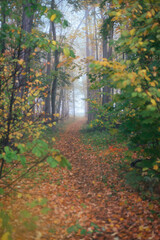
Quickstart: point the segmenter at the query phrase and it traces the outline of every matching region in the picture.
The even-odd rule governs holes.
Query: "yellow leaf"
[[[0,227],[2,227],[2,218],[0,218]]]
[[[141,87],[139,87],[135,89],[135,91],[140,92],[142,91]]]
[[[147,95],[151,97],[152,95],[150,92],[146,91]]]
[[[59,117],[60,115],[61,114],[57,113],[52,115],[56,116],[54,117]]]
[[[21,65],[25,62],[23,61],[25,60],[21,59],[17,61],[19,62],[18,63]]]
[[[143,226],[139,226],[139,230],[142,231],[143,230]]]
[[[155,14],[155,10],[153,9],[152,8],[151,12],[154,17]]]
[[[55,138],[53,136],[52,141],[55,142]]]
[[[26,72],[22,72],[21,75],[26,75]]]
[[[156,83],[154,82],[150,82],[150,85],[153,87],[157,86],[156,85]]]
[[[39,166],[40,167],[44,166],[44,163],[40,163]]]
[[[47,13],[48,12],[48,8],[47,7],[44,13]]]
[[[138,5],[138,7],[142,10],[143,9],[141,5]]]
[[[41,101],[41,105],[45,105],[45,104],[44,100],[42,103]]]
[[[156,106],[157,104],[155,100],[153,99],[151,99],[151,102],[153,106]]]
[[[68,48],[64,48],[63,51],[65,56],[68,57],[70,56],[70,50]]]
[[[130,30],[130,35],[133,36],[134,35],[136,30],[135,29],[131,29],[133,30]]]
[[[50,123],[47,125],[50,127],[52,127],[52,124]]]
[[[158,168],[158,165],[154,165],[153,168],[154,170],[158,170],[159,166]]]
[[[148,11],[146,15],[146,18],[151,18],[152,17],[152,13]]]
[[[43,74],[40,72],[36,72],[35,76],[36,74],[36,78],[37,77],[41,76]]]
[[[55,159],[57,162],[61,162],[61,156],[56,156]]]
[[[22,193],[18,193],[17,196],[18,198],[22,198]]]
[[[55,21],[56,15],[57,14],[53,14],[50,19],[53,23],[54,19]]]
[[[56,41],[53,40],[52,43],[54,45],[56,45]]]
[[[52,156],[54,157],[57,153],[58,152],[52,152]]]
[[[121,12],[120,11],[116,13],[117,18],[118,17],[121,16]]]
[[[151,28],[152,29],[159,25],[159,23],[157,22],[153,24]],[[152,42],[154,42],[154,40],[149,40]]]
[[[9,238],[10,233],[9,232],[5,232],[7,233],[4,233],[1,239],[2,240],[8,240]]]

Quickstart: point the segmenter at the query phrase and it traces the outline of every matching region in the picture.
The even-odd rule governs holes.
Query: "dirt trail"
[[[60,133],[60,137],[56,142],[56,147],[62,152],[64,156],[68,158],[72,165],[72,170],[60,169],[50,169],[51,176],[48,180],[32,189],[28,190],[26,197],[18,199],[20,207],[21,202],[31,201],[30,196],[36,199],[47,198],[48,202],[47,206],[50,210],[46,215],[41,213],[41,208],[32,208],[39,217],[36,232],[33,234],[21,229],[21,234],[15,232],[16,240],[29,240],[33,239],[38,240],[76,240],[80,239],[115,240],[156,240],[160,239],[158,226],[159,220],[157,213],[160,210],[155,202],[143,201],[137,193],[133,191],[125,185],[123,179],[119,178],[114,162],[120,161],[123,156],[123,153],[113,154],[112,158],[102,156],[98,153],[94,151],[90,145],[86,145],[82,143],[79,131],[85,120],[79,120],[68,125],[65,131]],[[16,207],[13,203],[12,208],[16,213]]]
[[[75,212],[80,202],[82,207],[84,202],[86,208],[77,212],[77,220],[85,227],[94,232],[96,230],[93,226],[89,227],[91,222],[101,227],[101,231],[105,233],[93,233],[91,237],[73,236],[73,239],[105,239],[109,240],[112,239],[116,240],[121,239],[133,240],[140,239],[152,239],[157,240],[160,238],[157,226],[158,224],[158,220],[157,215],[154,215],[154,211],[158,213],[158,207],[152,203],[151,205],[149,201],[143,201],[138,194],[125,186],[124,182],[120,179],[114,166],[114,161],[119,161],[123,154],[115,155],[111,161],[109,162],[102,158],[100,158],[90,145],[87,146],[82,143],[80,139],[80,135],[79,131],[85,120],[80,120],[68,126],[66,130],[60,135],[60,139],[57,143],[58,147],[69,160],[72,165],[72,171],[67,173],[65,181],[71,186],[72,191],[67,192],[74,201],[78,198],[76,201]],[[103,182],[103,177],[107,178]],[[69,239],[72,239],[70,235]]]

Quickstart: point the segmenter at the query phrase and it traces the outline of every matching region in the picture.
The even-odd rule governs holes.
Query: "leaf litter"
[[[60,169],[54,169],[41,166],[42,170],[47,176],[42,180],[38,177],[31,179],[25,179],[20,182],[18,188],[19,192],[10,199],[7,195],[3,202],[3,206],[10,213],[13,230],[13,239],[19,240],[26,239],[47,239],[52,240],[69,239],[73,240],[80,239],[87,240],[91,239],[108,240],[138,240],[160,240],[160,220],[158,215],[160,208],[157,201],[143,200],[139,194],[125,184],[125,180],[120,178],[115,163],[120,161],[124,156],[125,149],[121,148],[118,151],[115,146],[110,146],[109,150],[96,152],[90,144],[86,145],[82,143],[81,136],[79,131],[84,123],[81,119],[77,121],[68,125],[66,129],[60,135],[56,142],[56,146],[70,162],[72,166],[72,170]]]

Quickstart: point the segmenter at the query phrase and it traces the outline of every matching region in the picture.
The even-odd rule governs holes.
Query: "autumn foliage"
[[[131,148],[137,151],[143,149],[143,155],[141,151],[141,159],[145,160],[149,158],[151,161],[144,161],[141,168],[148,173],[150,177],[158,177],[159,173],[160,139],[160,130],[159,126],[160,118],[160,97],[159,74],[159,20],[159,4],[154,1],[115,1],[110,7],[108,14],[109,17],[105,20],[102,32],[104,36],[110,29],[111,23],[113,23],[117,40],[110,42],[111,46],[116,50],[111,59],[104,59],[100,61],[93,61],[90,65],[90,78],[93,84],[92,88],[108,86],[111,89],[119,91],[110,97],[110,102],[102,106],[92,100],[91,102],[97,113],[97,118],[91,123],[91,127],[98,127],[111,130],[112,134],[120,133],[129,144]]]

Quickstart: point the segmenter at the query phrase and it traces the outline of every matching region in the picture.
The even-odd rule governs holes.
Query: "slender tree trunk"
[[[1,25],[1,30],[4,32],[5,31],[4,26],[6,22],[6,2],[3,0],[1,3],[1,20],[2,18]],[[1,53],[3,54],[5,51],[5,37],[3,36],[3,32],[2,34],[1,47]]]
[[[61,114],[60,113],[61,106],[63,94],[63,88],[61,88],[59,98],[57,110],[57,113]]]
[[[63,89],[62,103],[62,121],[64,119],[65,115],[65,89]]]
[[[4,34],[5,30],[4,26],[6,22],[6,17],[5,13],[6,9],[6,3],[7,2],[3,1],[1,3],[1,20],[2,18],[1,23],[1,36],[2,38],[0,44],[0,50],[2,55],[5,51],[5,39]],[[0,79],[0,97],[1,95],[2,83],[2,79]],[[3,65],[1,68],[0,66],[0,71],[4,70],[3,69]],[[2,105],[1,107],[3,107]]]
[[[96,14],[96,10],[94,6],[94,13],[93,11],[94,15],[94,24],[95,30],[94,28],[95,32],[95,58],[97,61],[99,57],[98,50],[98,45],[97,32],[97,27]]]
[[[109,94],[110,96],[110,88],[108,86],[104,86],[103,89],[102,104],[103,105],[109,102],[110,98]],[[108,58],[108,50],[107,45],[108,43],[107,39],[103,39],[103,58]],[[103,77],[106,78],[106,76]]]
[[[45,115],[47,118],[50,114],[50,108],[51,110],[50,103],[50,94],[51,90],[50,92],[51,87],[50,86],[51,82],[50,79],[51,69],[51,52],[49,52],[47,56],[47,63],[50,63],[50,64],[47,64],[47,73],[48,87],[47,92],[48,90],[47,97],[45,99]]]
[[[75,90],[74,81],[73,84],[73,116],[75,119]]]
[[[52,109],[52,120],[54,120],[54,115],[56,112],[56,97],[57,87],[58,77],[56,73],[58,72],[57,65],[58,67],[59,61],[59,55],[58,50],[55,50],[54,55],[54,68],[55,74],[54,79],[52,85],[51,95]],[[54,21],[53,21],[51,25],[52,25],[52,32],[54,41],[56,41],[56,29]],[[56,0],[52,0],[51,5],[51,9],[55,9],[56,8],[55,1]]]
[[[51,112],[51,49],[49,53],[48,51],[47,58],[47,75],[48,87],[47,91],[48,91],[47,97],[45,99],[45,115],[46,117],[50,116]],[[50,24],[49,37],[51,41],[51,26]]]
[[[103,58],[107,58],[107,59],[111,58],[112,54],[112,48],[109,44],[109,41],[107,40],[112,40],[113,38],[113,24],[111,27],[110,33],[108,38],[106,37],[107,38],[103,38]],[[111,101],[111,99],[112,89],[108,86],[104,86],[103,89],[102,104],[103,105]],[[104,80],[106,77],[108,76],[104,76]]]
[[[89,13],[88,6],[86,6],[85,15],[85,23],[86,33],[85,31],[86,37],[86,58],[90,56],[89,40],[89,33],[88,28],[89,30],[88,25],[89,25],[88,22]],[[90,99],[91,95],[90,90],[90,84],[88,76],[89,71],[89,67],[88,62],[86,67],[87,69],[87,77],[86,75],[87,79],[87,99]],[[87,106],[88,118],[88,122],[90,122],[91,118],[91,112],[90,114],[91,109],[89,101]]]
[[[23,4],[22,24],[22,31],[26,32],[27,33],[31,33],[31,32],[33,25],[34,14],[33,9],[33,4],[30,0],[26,0],[25,3],[26,4]],[[29,62],[30,64],[30,60],[31,48],[27,48],[21,52],[21,56],[20,56],[25,62],[26,67],[25,68],[25,72],[28,73],[29,73],[30,69]],[[20,86],[22,86],[21,91],[21,97],[23,96],[25,89],[26,83],[28,80],[27,75],[23,76],[21,75],[19,80],[20,82]],[[28,16],[27,12],[32,13],[30,16]],[[36,1],[35,2],[36,4]]]

